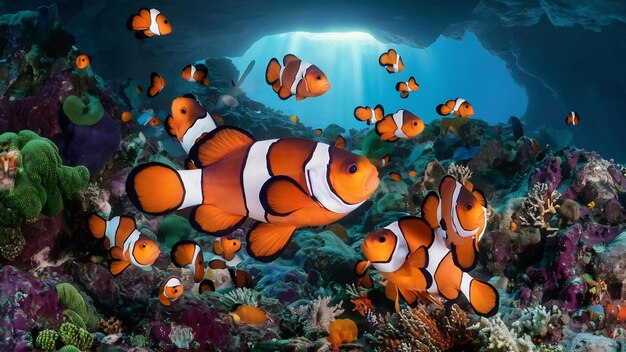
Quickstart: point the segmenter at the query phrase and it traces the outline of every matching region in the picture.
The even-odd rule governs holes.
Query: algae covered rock
[[[62,210],[64,200],[71,198],[73,194],[85,188],[89,180],[89,172],[84,166],[70,167],[62,165],[58,150],[54,143],[46,138],[42,138],[32,131],[24,130],[18,134],[6,132],[0,135],[0,146],[20,150],[22,164],[18,167],[14,190],[0,192],[0,227],[8,227],[17,228],[26,220],[35,218],[40,214],[51,216]]]

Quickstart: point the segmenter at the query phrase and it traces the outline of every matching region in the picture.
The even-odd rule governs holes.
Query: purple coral
[[[544,183],[548,185],[548,194],[550,194],[557,189],[560,184],[562,179],[562,175],[560,162],[556,157],[551,156],[546,158],[545,158],[541,167],[537,168],[531,177],[531,185],[538,183]]]

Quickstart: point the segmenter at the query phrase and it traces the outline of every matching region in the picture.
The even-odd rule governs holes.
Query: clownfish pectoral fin
[[[399,294],[398,289],[396,285],[389,281],[388,281],[385,287],[385,296],[390,300],[394,301],[394,305],[396,313],[399,313],[400,309],[399,300]]]
[[[247,234],[247,253],[254,259],[263,262],[269,262],[279,257],[286,247],[294,233],[296,228],[295,226],[287,225],[280,225],[257,222]]]
[[[220,240],[215,240],[213,243],[213,253],[217,255],[221,255],[224,253],[222,245]]]
[[[110,272],[113,276],[117,276],[123,272],[124,270],[130,266],[130,262],[126,261],[116,260],[112,260],[109,266],[109,270]]]
[[[405,289],[399,287],[398,289],[399,293],[403,298],[409,306],[413,308],[416,307],[419,302],[419,298],[416,292]]]
[[[291,91],[287,88],[283,86],[280,86],[280,87],[277,93],[278,93],[279,98],[282,100],[286,100],[292,96],[292,95]]]
[[[209,262],[209,268],[214,270],[219,269],[226,269],[227,267],[226,262],[222,261],[224,260],[216,259],[214,259]]]
[[[409,96],[409,92],[407,91],[401,91],[400,93],[400,97],[404,99],[408,97]]]
[[[345,149],[347,143],[344,137],[340,135],[336,138],[336,140],[334,144],[335,147],[341,149]]]
[[[452,110],[447,105],[443,104],[439,104],[436,108],[436,112],[440,115],[445,116],[449,115]]]
[[[474,241],[467,240],[459,244],[455,243],[451,245],[451,251],[453,256],[453,260],[456,266],[458,266],[462,271],[467,272],[471,271],[477,264],[478,260],[477,252],[474,246]]]
[[[122,248],[121,248],[117,246],[113,246],[109,251],[109,255],[112,256],[110,257],[116,260],[124,261],[126,260],[124,257]]]
[[[168,135],[172,136],[173,137],[177,137],[177,130],[175,122],[172,116],[168,115],[165,120],[164,123],[165,129]]]
[[[251,145],[255,140],[248,132],[234,127],[220,126],[208,133],[193,145],[189,152],[189,157],[197,167],[206,167],[223,158],[235,150]]]
[[[304,208],[313,207],[319,208],[319,204],[309,197],[304,190],[296,181],[289,177],[281,175],[270,178],[262,187],[259,196],[265,211],[269,214],[276,216],[287,216],[294,212]]]
[[[474,189],[472,192],[474,196],[483,207],[487,208],[487,203],[486,199],[484,195],[481,190]]]
[[[88,218],[88,227],[93,237],[98,238],[103,238],[105,234],[106,230],[106,220],[96,213],[92,213]]]
[[[281,66],[277,59],[276,58],[272,58],[269,62],[267,67],[266,70],[266,76],[265,74],[266,82],[267,84],[272,85],[277,82],[279,83],[278,85],[280,88],[280,82]],[[274,91],[277,92],[277,90]]]
[[[171,301],[161,293],[159,296],[159,300],[161,304],[165,306],[169,306],[171,305]]]
[[[223,252],[222,257],[228,261],[230,261],[234,259],[235,255],[235,253],[224,253]]]
[[[189,220],[192,227],[199,231],[209,233],[210,235],[217,236],[229,233],[236,229],[244,222],[245,218],[244,216],[230,214],[225,212],[221,209],[212,205],[203,204],[196,207],[191,212]]]
[[[437,211],[439,204],[440,199],[436,192],[432,191],[426,195],[423,201],[422,206],[422,216],[432,228],[440,227],[438,218]]]
[[[299,58],[292,54],[286,54],[283,58],[283,66],[287,66],[290,62],[294,61],[298,61],[299,59]]]
[[[497,313],[499,306],[499,293],[493,286],[488,283],[473,279],[469,274],[465,273],[462,280],[471,280],[469,286],[469,292],[463,292],[467,298],[473,310],[479,315],[487,317],[493,316]]]
[[[201,294],[207,292],[215,292],[215,287],[214,282],[208,279],[204,279],[199,285],[199,293]]]
[[[442,303],[438,300],[436,299],[430,294],[426,291],[417,291],[416,293],[418,297],[418,299],[424,303],[433,303],[438,306],[442,306]]]

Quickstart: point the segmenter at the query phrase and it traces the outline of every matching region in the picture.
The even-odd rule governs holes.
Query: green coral
[[[145,336],[141,335],[133,335],[131,338],[131,346],[136,347],[146,347],[148,344],[147,338]]]
[[[99,322],[99,317],[93,308],[85,302],[83,298],[75,287],[68,283],[59,283],[56,287],[60,303],[65,310],[65,315],[68,321],[76,325],[81,328],[91,331],[95,330]]]
[[[164,220],[160,223],[159,228],[159,235],[158,239],[163,242],[169,247],[172,247],[175,243],[188,237],[189,233],[193,230],[189,222],[186,218],[176,215],[171,215],[164,218]]]
[[[79,332],[77,346],[80,350],[84,351],[89,349],[93,343],[93,336],[87,331],[83,329],[79,329]]]
[[[72,123],[79,126],[89,126],[94,125],[100,121],[104,115],[104,109],[98,98],[86,93],[84,95],[84,99],[73,95],[68,96],[63,103],[63,111]]]
[[[32,219],[41,214],[48,216],[54,215],[63,209],[63,200],[71,198],[74,193],[86,188],[89,180],[89,171],[85,166],[70,167],[62,165],[58,149],[54,143],[48,139],[41,137],[31,130],[23,130],[18,134],[7,132],[0,135],[0,147],[8,147],[20,150],[22,161],[17,170],[15,186],[12,191],[0,191],[0,227],[6,227],[19,228],[25,220]]]
[[[25,244],[25,240],[21,232],[21,228],[14,228],[10,227],[2,228],[0,225],[0,255],[6,259],[10,261],[14,260],[20,254],[22,249]]]
[[[80,350],[78,347],[71,345],[67,345],[58,350],[58,352],[81,352],[81,348]]]
[[[80,328],[77,326],[69,322],[64,322],[59,329],[59,334],[62,342],[66,345],[78,345],[78,341]]]
[[[86,329],[86,327],[85,323],[80,315],[74,311],[69,309],[64,310],[64,315],[66,319],[66,321],[71,323],[82,329]]]
[[[37,337],[35,343],[36,347],[46,352],[52,351],[56,351],[56,345],[58,338],[58,333],[53,330],[47,329],[40,332]]]

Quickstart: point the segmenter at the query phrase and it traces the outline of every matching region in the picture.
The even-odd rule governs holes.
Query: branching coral
[[[521,313],[520,317],[514,321],[511,325],[512,330],[519,335],[526,334],[530,336],[535,341],[543,341],[549,338],[549,333],[554,334],[556,330],[560,330],[563,324],[563,314],[559,308],[555,305],[550,309],[542,305],[537,305],[537,306],[525,308]],[[561,336],[560,331],[558,333],[557,340],[560,340]]]
[[[296,308],[290,307],[288,308],[295,314],[301,316],[308,316],[307,328],[307,335],[314,334],[320,332],[326,332],[331,321],[334,321],[336,317],[343,313],[345,309],[342,309],[343,301],[341,301],[337,304],[331,307],[331,297],[319,297],[313,301],[311,305],[303,305]]]
[[[488,319],[483,317],[475,324],[467,329],[477,331],[481,348],[477,351],[492,352],[529,352],[535,350],[535,346],[528,335],[519,335],[514,331],[509,330],[499,315],[497,315]]]
[[[535,183],[528,195],[523,201],[521,209],[517,211],[516,218],[521,225],[528,226],[544,229],[549,232],[553,232],[558,231],[558,228],[550,227],[549,222],[550,218],[555,214],[558,208],[555,204],[561,197],[560,193],[555,190],[551,193],[548,193],[548,185],[544,183]]]
[[[463,165],[458,165],[453,163],[448,166],[447,173],[455,177],[461,184],[465,184],[472,176],[473,172],[467,166]]]
[[[422,352],[431,351],[445,351],[453,347],[466,345],[472,341],[472,331],[467,328],[469,319],[464,311],[455,304],[452,307],[450,316],[446,316],[444,308],[437,307],[430,313],[423,304],[415,308],[403,309],[399,315],[378,316],[378,328],[375,333],[379,345],[376,350],[383,351],[418,351]]]
[[[118,320],[113,317],[110,318],[105,320],[101,318],[97,330],[102,332],[107,335],[116,334],[118,334],[122,332],[122,326],[121,321]]]

